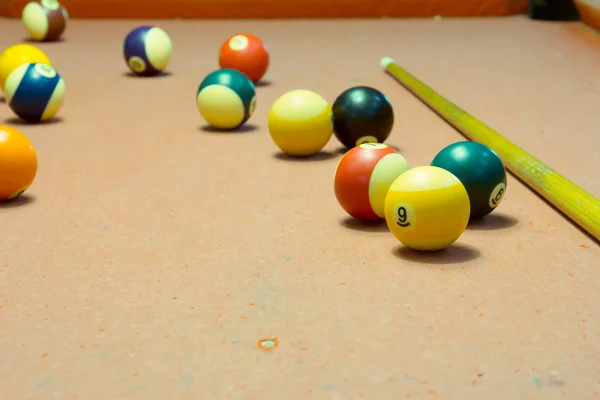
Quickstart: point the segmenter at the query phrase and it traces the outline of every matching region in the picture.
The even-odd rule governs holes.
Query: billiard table
[[[40,44],[66,82],[66,104],[49,124],[20,123],[6,103],[0,104],[0,123],[16,127],[28,135],[38,152],[39,168],[35,182],[19,200],[0,205],[0,399],[469,399],[590,399],[600,396],[600,245],[513,176],[509,176],[506,198],[492,214],[470,226],[455,244],[438,253],[418,253],[405,249],[382,224],[362,224],[347,217],[333,194],[333,173],[343,151],[334,137],[315,158],[291,158],[281,154],[270,139],[266,121],[271,104],[282,94],[297,87],[316,91],[330,101],[350,86],[367,85],[383,90],[395,108],[395,126],[389,140],[413,166],[429,164],[441,148],[465,138],[380,69],[380,59],[388,55],[427,84],[594,195],[599,196],[600,36],[583,24],[535,21],[519,15],[497,18],[330,20],[71,20],[62,42]],[[220,132],[206,127],[195,105],[196,90],[203,77],[218,67],[216,54],[223,39],[241,30],[262,36],[271,54],[271,65],[263,83],[257,86],[257,109],[248,123],[236,132]],[[129,30],[142,23],[156,23],[170,34],[175,49],[167,74],[152,78],[131,77],[121,54],[122,41]],[[0,23],[1,48],[23,41],[25,32],[18,20],[6,19]]]

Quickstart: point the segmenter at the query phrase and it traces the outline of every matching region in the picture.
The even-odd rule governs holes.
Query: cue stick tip
[[[385,70],[391,64],[395,63],[395,61],[390,57],[383,57],[381,60],[380,64],[383,69]]]

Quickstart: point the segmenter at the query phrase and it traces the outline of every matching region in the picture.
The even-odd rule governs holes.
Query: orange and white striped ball
[[[56,0],[34,0],[27,3],[22,12],[22,21],[29,34],[34,41],[55,41],[59,39],[65,30],[69,17],[66,9]]]
[[[334,176],[334,189],[337,200],[341,207],[351,216],[359,220],[370,222],[377,222],[385,219],[385,199],[390,186],[400,175],[409,170],[409,166],[405,158],[392,147],[379,143],[364,143],[349,150],[340,160],[336,168]]]

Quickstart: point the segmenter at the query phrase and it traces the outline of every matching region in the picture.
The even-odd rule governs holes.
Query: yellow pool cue
[[[484,144],[496,152],[502,159],[508,170],[591,235],[600,242],[600,201],[589,193],[546,165],[536,158],[439,94],[402,68],[392,58],[384,57],[381,61],[382,68],[402,85],[464,135],[467,139]]]

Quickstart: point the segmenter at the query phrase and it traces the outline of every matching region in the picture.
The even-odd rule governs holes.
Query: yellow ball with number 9
[[[469,221],[470,213],[470,203],[468,194],[465,187],[457,177],[444,169],[432,166],[421,166],[409,170],[398,177],[390,187],[385,200],[385,216],[388,227],[394,236],[403,244],[412,249],[420,251],[435,251],[444,249],[454,243],[464,232]]]

